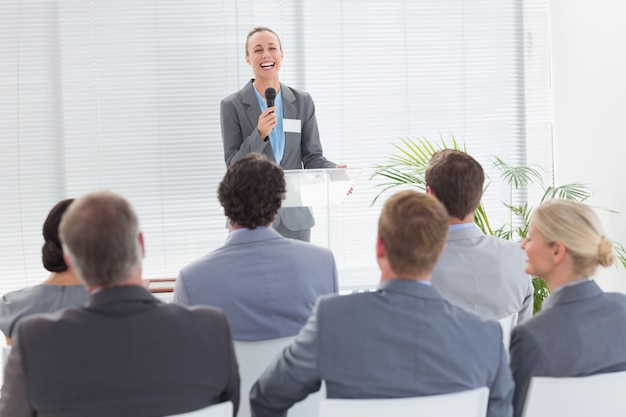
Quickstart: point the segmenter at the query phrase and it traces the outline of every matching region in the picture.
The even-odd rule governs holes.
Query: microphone
[[[274,88],[270,87],[265,90],[265,96],[268,108],[274,106],[275,102],[276,95],[276,91]],[[266,143],[269,139],[268,135],[264,140]]]
[[[276,91],[274,88],[270,87],[265,90],[265,96],[267,103],[268,108],[274,106],[276,95]]]

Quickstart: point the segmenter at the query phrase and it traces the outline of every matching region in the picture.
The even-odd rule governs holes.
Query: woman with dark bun
[[[578,202],[556,199],[542,204],[535,209],[530,224],[529,232],[522,245],[526,255],[526,272],[544,279],[552,294],[544,302],[541,312],[513,329],[510,347],[510,363],[515,381],[514,416],[521,417],[530,380],[534,376],[559,377],[574,377],[621,371],[626,370],[626,294],[603,292],[592,278],[597,267],[614,265],[615,257],[612,243],[605,235],[598,217],[589,206]]]
[[[74,199],[66,199],[56,204],[48,214],[43,227],[44,244],[42,248],[42,259],[44,267],[51,272],[50,276],[41,284],[8,293],[0,299],[0,328],[10,345],[10,339],[16,324],[20,318],[36,313],[44,313],[57,311],[66,307],[82,305],[88,300],[88,294],[83,285],[72,271],[68,269],[63,257],[63,253],[58,233],[58,226],[64,213]]]

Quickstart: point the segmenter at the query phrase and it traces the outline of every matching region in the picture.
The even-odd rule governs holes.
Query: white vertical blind
[[[40,249],[43,242],[41,235],[42,224],[52,203],[64,195],[64,172],[61,157],[62,153],[61,122],[58,116],[59,101],[58,92],[58,78],[59,46],[54,19],[55,7],[52,2],[30,1],[6,1],[0,7],[0,197],[3,205],[0,211],[0,269],[2,273],[0,289],[7,289],[37,282],[44,276],[32,277],[42,270]]]
[[[221,245],[226,237],[223,214],[216,197],[216,188],[225,170],[219,122],[219,101],[243,86],[253,75],[244,58],[245,34],[255,25],[270,26],[280,34],[285,54],[280,80],[311,93],[315,101],[324,150],[329,159],[363,169],[359,184],[332,221],[332,248],[338,260],[341,286],[377,280],[373,247],[380,204],[369,206],[378,189],[368,178],[374,164],[383,163],[400,137],[425,136],[433,139],[454,134],[496,179],[489,157],[497,155],[512,163],[526,163],[526,155],[545,155],[545,144],[551,144],[549,119],[544,116],[549,90],[547,61],[536,58],[547,56],[546,0],[422,0],[360,0],[276,1],[258,0],[218,1],[194,0],[5,0],[0,15],[0,194],[4,203],[1,215],[0,292],[39,282],[46,276],[40,261],[41,225],[55,201],[105,188],[124,194],[137,209],[148,248],[143,270],[146,277],[176,276],[182,266]],[[486,199],[495,214],[506,190],[494,182]],[[532,120],[532,141],[527,141],[528,120]]]

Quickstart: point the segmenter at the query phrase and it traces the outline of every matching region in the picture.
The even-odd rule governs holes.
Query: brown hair
[[[253,229],[259,226],[270,226],[280,208],[286,192],[286,185],[282,168],[260,153],[251,153],[230,165],[218,188],[218,198],[227,216],[231,222],[243,227]]]
[[[63,251],[59,235],[59,225],[63,215],[74,199],[66,199],[57,203],[50,211],[43,225],[43,230],[44,243],[42,247],[42,261],[45,268],[51,272],[63,272],[68,269],[63,256]]]
[[[462,151],[451,149],[445,149],[434,154],[431,158],[425,172],[425,184],[430,187],[439,201],[443,203],[447,210],[449,215],[461,219],[474,212],[480,203],[483,193],[483,188],[485,177],[482,166],[470,155]]]
[[[384,245],[391,269],[397,274],[410,277],[431,273],[444,246],[447,234],[449,218],[443,205],[433,197],[426,194],[411,190],[407,190],[392,195],[387,201],[383,207],[378,226],[378,234]]]
[[[271,33],[275,35],[278,41],[281,52],[283,51],[282,47],[282,43],[277,33],[273,30],[267,27],[259,26],[258,27],[254,27],[248,34],[246,38],[245,47],[246,56],[249,56],[248,50],[248,46],[249,40],[255,33],[266,31]]]

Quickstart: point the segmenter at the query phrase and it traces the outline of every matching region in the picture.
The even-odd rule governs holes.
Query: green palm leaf
[[[492,230],[485,208],[481,203],[477,208],[474,217],[476,225],[485,233],[509,240],[522,240],[527,237],[533,206],[526,202],[520,205],[513,204],[514,192],[530,185],[538,185],[543,191],[540,203],[555,198],[559,198],[583,202],[591,196],[588,185],[581,183],[572,183],[559,186],[544,186],[544,169],[526,166],[512,166],[496,156],[492,164],[500,173],[500,177],[509,187],[509,202],[502,202],[508,210],[509,218],[508,223]],[[445,149],[456,149],[466,152],[465,145],[460,147],[453,135],[449,140],[440,135],[439,141],[431,141],[424,137],[410,138],[401,138],[400,143],[392,145],[396,151],[387,158],[386,164],[374,166],[375,170],[369,179],[382,178],[383,182],[379,185],[382,189],[372,202],[373,205],[383,193],[402,185],[411,185],[422,191],[426,189],[424,173],[430,159],[435,152]],[[542,279],[533,276],[533,284],[535,288],[535,312],[539,311],[543,300],[549,295],[549,291]],[[614,242],[618,265],[622,265],[626,270],[626,248],[619,243]],[[485,192],[490,182],[485,187]]]
[[[553,185],[546,188],[544,194],[541,199],[541,202],[556,198],[582,202],[588,199],[591,195],[586,184],[580,183],[572,183],[554,187]]]
[[[543,177],[541,172],[537,169],[526,166],[513,166],[508,164],[496,156],[493,164],[501,173],[501,178],[516,190],[524,186],[535,183],[543,184]]]
[[[396,152],[388,157],[386,165],[376,165],[374,171],[370,177],[371,180],[379,176],[387,180],[379,185],[382,189],[375,197],[371,204],[373,204],[386,192],[398,186],[405,185],[412,185],[422,191],[425,191],[424,173],[429,161],[433,154],[443,149],[459,149],[459,146],[453,135],[448,142],[442,137],[440,137],[440,143],[435,143],[430,141],[424,137],[418,137],[414,139],[408,138],[400,138],[400,144],[392,144]]]

